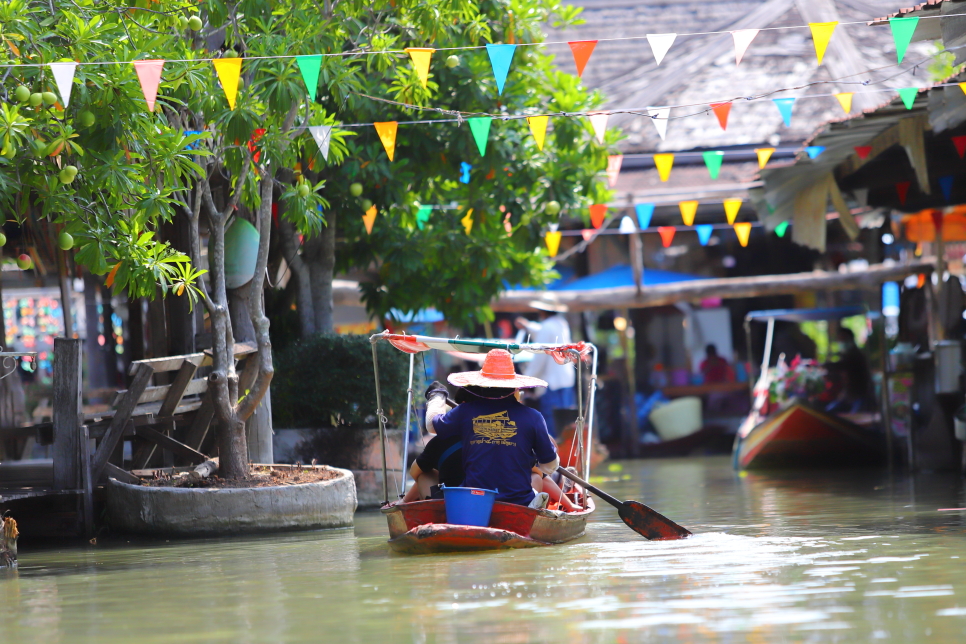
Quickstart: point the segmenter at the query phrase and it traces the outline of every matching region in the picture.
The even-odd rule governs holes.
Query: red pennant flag
[[[867,159],[870,154],[872,150],[872,146],[855,146],[854,150],[861,160]]]
[[[661,237],[663,246],[666,248],[670,246],[675,235],[676,229],[672,226],[661,226],[663,227],[658,227],[658,231]]]
[[[930,212],[934,226],[937,235],[941,235],[943,231],[943,217],[944,215],[942,210],[934,209]],[[938,239],[938,236],[934,238],[934,239]]]
[[[153,112],[164,63],[164,60],[139,60],[133,62],[142,90],[149,111]]]
[[[911,182],[907,181],[905,182],[901,182],[896,184],[896,189],[899,199],[901,205],[905,205],[909,189],[911,185]]]
[[[589,207],[591,221],[595,229],[601,228],[607,213],[607,204],[594,204]]]
[[[710,104],[717,118],[722,130],[726,130],[727,128],[728,117],[730,113],[731,106],[731,102],[725,103],[714,103]]]
[[[966,136],[956,136],[951,138],[956,148],[958,154],[961,159],[963,159],[966,152]]]
[[[591,229],[583,229],[581,232],[582,237],[585,242],[590,240],[594,235],[595,230]]]
[[[588,41],[573,41],[568,43],[571,49],[576,66],[578,77],[581,77],[585,67],[598,41],[596,40]]]

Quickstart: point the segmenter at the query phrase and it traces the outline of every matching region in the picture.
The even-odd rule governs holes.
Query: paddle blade
[[[649,540],[671,540],[680,539],[692,536],[690,531],[675,523],[642,503],[635,501],[624,501],[619,508],[619,516],[628,526]]]

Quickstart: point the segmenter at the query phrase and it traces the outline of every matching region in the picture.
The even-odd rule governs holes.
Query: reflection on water
[[[624,462],[624,479],[601,484],[621,497],[641,499],[697,533],[681,542],[646,542],[623,526],[612,508],[602,504],[584,539],[556,548],[484,554],[407,557],[388,553],[384,520],[378,513],[359,513],[355,529],[226,540],[154,541],[101,540],[99,546],[38,550],[23,545],[19,572],[0,572],[0,629],[5,641],[70,642],[304,642],[616,642],[673,641],[750,642],[964,641],[966,637],[966,511],[948,510],[966,507],[963,484],[956,476],[889,477],[877,472],[735,476],[724,458]]]

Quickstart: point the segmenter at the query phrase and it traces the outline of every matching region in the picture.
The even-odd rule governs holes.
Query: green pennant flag
[[[915,101],[919,88],[913,87],[898,89],[899,96],[907,109],[911,110]]]
[[[420,230],[424,229],[425,224],[429,219],[432,211],[432,207],[427,205],[421,205],[418,209],[416,216],[417,225]]]
[[[908,46],[913,38],[919,19],[918,17],[894,17],[889,19],[890,25],[894,39],[898,63],[902,62]]]
[[[472,135],[480,152],[481,156],[485,156],[485,152],[492,120],[492,117],[475,117],[467,119]]]
[[[712,180],[717,180],[722,164],[724,152],[720,151],[705,151],[703,154],[703,158]]]
[[[302,56],[296,56],[296,60],[311,99],[315,101],[316,97],[322,57],[321,55],[306,55]]]

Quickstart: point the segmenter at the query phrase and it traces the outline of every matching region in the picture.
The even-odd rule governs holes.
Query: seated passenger
[[[559,461],[542,414],[521,404],[514,395],[516,389],[546,386],[543,380],[516,374],[510,353],[501,349],[489,351],[480,371],[449,374],[448,381],[452,384],[464,388],[469,395],[467,401],[450,410],[446,403],[446,389],[436,383],[427,390],[426,428],[441,438],[461,437],[465,477],[463,486],[497,490],[497,500],[522,505],[529,505],[535,496],[531,481],[531,469],[535,461],[541,471],[549,474],[555,471]]]
[[[460,437],[456,436],[445,438],[435,436],[428,441],[422,452],[415,460],[410,469],[410,474],[415,482],[403,497],[403,503],[433,498],[442,498],[439,484],[449,487],[460,487],[464,479],[462,460],[462,443]]]
[[[545,473],[537,467],[533,467],[531,471],[531,485],[536,493],[544,492],[548,494],[548,500],[559,504],[561,509],[568,512],[573,512],[582,509],[573,503],[563,492],[560,487],[551,476]]]

